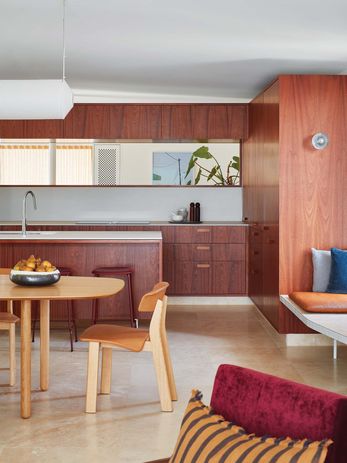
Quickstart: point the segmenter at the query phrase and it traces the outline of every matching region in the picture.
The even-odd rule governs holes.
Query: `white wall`
[[[149,187],[145,188],[135,187],[104,188],[94,187],[33,187],[37,199],[38,211],[33,210],[30,198],[28,198],[28,220],[39,221],[68,221],[100,219],[126,219],[167,220],[171,211],[183,206],[188,207],[191,201],[197,201],[201,202],[202,220],[219,221],[242,221],[242,188],[230,188],[198,187],[192,188],[166,187]],[[14,187],[0,187],[0,221],[20,220],[23,194],[30,188]]]

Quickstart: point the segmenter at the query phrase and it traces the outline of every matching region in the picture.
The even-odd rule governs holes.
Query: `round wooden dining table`
[[[49,337],[50,315],[50,301],[57,300],[76,300],[105,298],[116,294],[122,290],[124,286],[124,281],[120,279],[110,278],[78,277],[70,276],[62,277],[58,283],[50,286],[19,286],[11,282],[8,275],[0,275],[0,300],[7,301],[20,301],[21,305],[21,414],[22,418],[29,418],[31,415],[31,301],[39,301],[40,305],[40,387],[42,391],[47,390],[49,385]]]

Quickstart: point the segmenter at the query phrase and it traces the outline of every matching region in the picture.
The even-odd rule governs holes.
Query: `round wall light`
[[[312,145],[315,149],[320,150],[326,148],[329,142],[329,139],[327,134],[323,133],[320,132],[313,135],[312,140]]]

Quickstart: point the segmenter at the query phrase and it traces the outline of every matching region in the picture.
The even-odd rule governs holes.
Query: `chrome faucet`
[[[35,194],[33,193],[34,192],[30,190],[26,192],[23,199],[22,212],[22,236],[26,236],[27,235],[27,231],[26,229],[27,225],[26,216],[26,207],[27,201],[26,201],[28,196],[31,195],[31,196],[33,200],[34,209],[37,210],[37,204]]]

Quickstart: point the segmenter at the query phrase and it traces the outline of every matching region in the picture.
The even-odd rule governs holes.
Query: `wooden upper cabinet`
[[[64,122],[64,137],[69,138],[133,139],[159,139],[161,132],[161,105],[111,104],[77,104],[68,115]]]
[[[172,140],[187,139],[235,139],[235,140],[247,138],[248,126],[248,119],[247,105],[243,104],[182,104],[180,105],[163,105],[162,110],[162,139]]]
[[[26,120],[24,124],[24,138],[61,138],[64,136],[63,127],[63,120]]]
[[[248,109],[247,104],[160,104],[84,104],[75,104],[64,120],[0,121],[0,137],[5,138],[75,138],[98,139],[148,139],[168,141],[173,140],[242,139],[247,138],[248,122]]]
[[[23,138],[24,136],[24,127],[25,121],[23,120],[0,120],[0,137],[3,138]]]
[[[121,132],[121,139],[160,139],[161,135],[161,105],[124,105]]]
[[[64,138],[110,138],[110,105],[104,104],[76,104],[64,120]]]
[[[193,124],[191,110],[191,105],[187,104],[183,105],[162,105],[162,128],[161,135],[162,139],[168,140],[189,139],[193,139]]]

